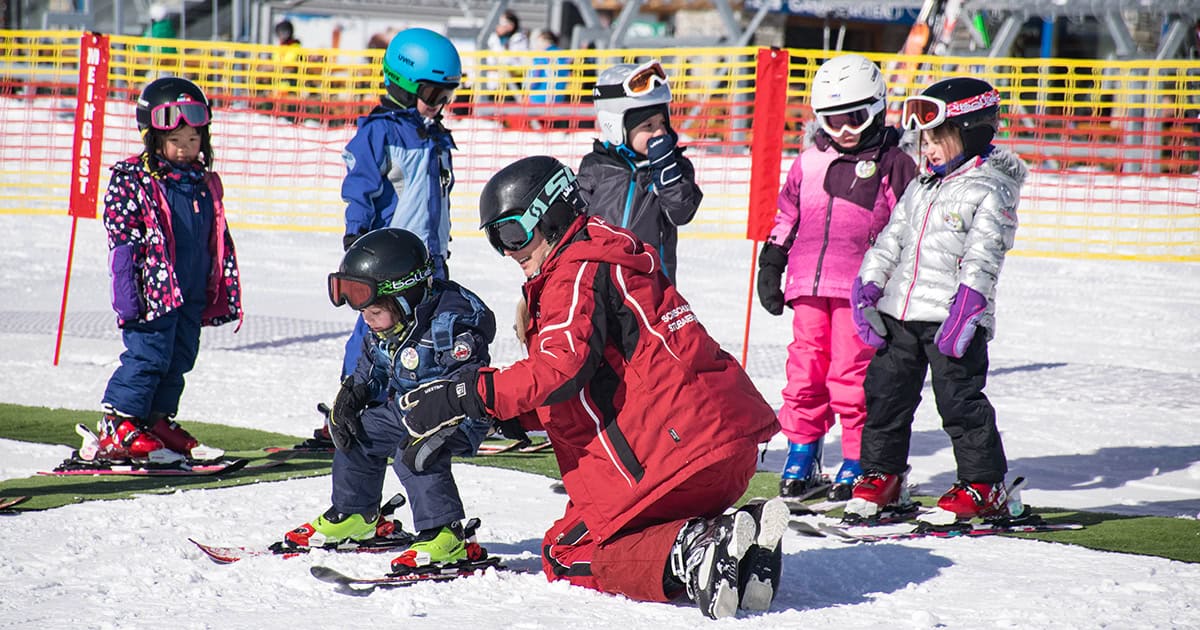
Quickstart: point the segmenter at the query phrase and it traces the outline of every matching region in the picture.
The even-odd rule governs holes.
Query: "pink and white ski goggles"
[[[902,110],[901,121],[904,128],[908,130],[928,130],[941,125],[945,120],[972,112],[999,105],[1001,100],[998,91],[993,89],[987,92],[964,99],[948,103],[943,100],[922,95],[911,96],[905,99]]]
[[[174,102],[164,103],[156,106],[150,110],[150,124],[152,128],[165,131],[173,130],[180,126],[181,122],[191,127],[202,127],[208,125],[210,121],[210,111],[206,104],[191,100],[183,100]]]

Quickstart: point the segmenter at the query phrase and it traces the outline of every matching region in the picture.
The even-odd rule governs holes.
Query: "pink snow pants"
[[[869,362],[876,350],[860,340],[851,317],[849,299],[804,296],[793,300],[793,342],[789,344],[786,368],[787,383],[782,391],[783,405],[778,416],[783,431],[789,441],[800,444],[813,442],[823,437],[834,424],[836,415],[842,425],[842,455],[844,459],[859,459],[863,424],[866,416],[863,382]]]

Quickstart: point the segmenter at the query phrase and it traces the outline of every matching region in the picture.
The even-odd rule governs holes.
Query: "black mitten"
[[[772,243],[766,243],[759,257],[759,268],[757,278],[757,289],[761,305],[772,315],[781,315],[785,304],[784,295],[781,289],[782,276],[787,263],[787,252],[781,247]]]

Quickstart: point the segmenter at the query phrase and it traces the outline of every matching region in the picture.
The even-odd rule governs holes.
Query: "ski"
[[[794,519],[790,519],[789,522],[789,528],[801,535],[811,537],[823,537],[827,535],[819,529],[820,528],[808,522]]]
[[[818,513],[814,508],[805,502],[827,494],[832,485],[828,478],[823,476],[823,481],[811,487],[806,489],[799,494],[795,495],[781,497],[793,515],[805,515]]]
[[[107,462],[103,460],[89,461],[76,458],[69,458],[52,471],[39,471],[38,475],[51,476],[94,475],[132,476],[217,476],[232,473],[247,468],[251,460],[243,458],[222,460],[214,463],[178,464],[156,464],[125,461],[117,462]],[[248,468],[253,470],[274,467],[284,462],[274,461]]]
[[[275,556],[290,558],[306,554],[313,550],[343,553],[375,553],[391,551],[407,547],[414,540],[414,535],[403,530],[402,524],[392,518],[396,510],[406,504],[406,498],[402,493],[398,493],[380,506],[380,518],[385,521],[383,525],[377,525],[377,536],[361,541],[346,541],[341,543],[311,547],[295,547],[278,540],[264,548],[240,546],[219,546],[202,543],[192,538],[187,538],[209,558],[219,564],[228,564],[252,557]]]
[[[446,566],[433,568],[429,571],[399,574],[391,574],[375,577],[356,577],[348,575],[327,566],[318,565],[310,567],[310,573],[319,580],[337,585],[340,593],[356,595],[366,595],[378,588],[406,587],[425,582],[443,582],[481,574],[490,569],[497,571],[513,571],[502,564],[499,558],[490,557],[476,561],[467,561]]]
[[[15,497],[0,497],[0,515],[16,515],[21,513],[25,510],[12,509],[16,506],[26,501],[32,497],[28,496],[17,496]]]
[[[1078,530],[1085,528],[1081,523],[1047,523],[1038,518],[1027,522],[1009,524],[1001,523],[959,523],[951,525],[933,525],[926,523],[917,523],[911,530],[876,534],[853,532],[841,527],[823,524],[817,527],[820,531],[849,544],[907,540],[929,537],[945,538],[966,537],[978,537],[992,535],[1032,533]]]
[[[414,538],[411,533],[397,529],[393,535],[343,543],[338,545],[313,547],[289,547],[278,541],[264,548],[256,548],[240,546],[219,546],[202,543],[192,538],[187,539],[210,559],[219,564],[228,564],[249,558],[271,556],[291,558],[307,554],[312,551],[324,551],[338,553],[373,553],[394,552],[407,548]]]
[[[14,497],[0,497],[0,510],[11,508],[28,500],[31,496],[18,496]]]
[[[541,452],[552,448],[552,443],[548,440],[536,442],[518,440],[507,444],[490,444],[486,443],[482,444],[478,450],[478,456],[491,456],[506,453],[517,452],[527,454]]]
[[[269,454],[289,453],[316,455],[332,455],[336,449],[326,441],[315,439],[308,439],[289,447],[266,447],[262,450]]]

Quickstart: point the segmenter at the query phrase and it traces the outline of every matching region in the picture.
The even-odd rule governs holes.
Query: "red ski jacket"
[[[720,348],[662,272],[660,258],[631,233],[594,217],[579,217],[560,240],[537,274],[523,286],[532,317],[527,332],[529,358],[493,372],[492,411],[497,418],[514,418],[534,408],[552,443],[570,500],[583,511],[589,530],[602,542],[620,531],[629,519],[645,511],[683,479],[770,438],[780,429],[774,413],[735,359]]]

